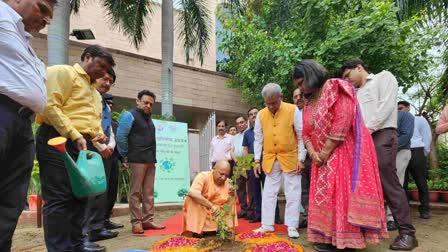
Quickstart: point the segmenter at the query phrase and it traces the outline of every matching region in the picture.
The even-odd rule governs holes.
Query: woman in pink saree
[[[388,238],[382,190],[379,174],[376,154],[372,138],[362,119],[354,88],[349,82],[341,79],[327,79],[327,72],[325,68],[312,60],[303,60],[295,68],[293,74],[293,82],[302,88],[307,104],[304,109],[303,122],[303,139],[312,162],[309,202],[308,231],[308,240],[316,243],[314,247],[316,251],[332,251],[336,249],[361,249],[366,247],[367,243],[379,243],[381,239]]]

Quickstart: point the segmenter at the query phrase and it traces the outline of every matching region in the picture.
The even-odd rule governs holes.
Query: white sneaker
[[[288,236],[293,239],[295,239],[299,238],[299,233],[296,228],[290,227],[288,227]]]
[[[262,225],[260,228],[253,230],[253,232],[257,233],[261,232],[260,233],[270,232],[274,232],[274,228],[275,227],[271,226]]]

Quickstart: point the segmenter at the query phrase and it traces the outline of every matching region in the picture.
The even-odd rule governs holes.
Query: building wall
[[[157,59],[161,59],[161,47],[162,43],[161,28],[161,5],[156,4],[153,13],[148,21],[147,36],[143,44],[137,49],[131,44],[129,39],[120,32],[118,28],[113,28],[105,10],[101,3],[101,0],[90,0],[88,1],[81,1],[81,6],[78,14],[71,15],[71,30],[76,29],[91,29],[96,37],[96,40],[86,40],[85,43],[92,44],[99,44],[107,47]],[[188,65],[213,71],[216,71],[216,46],[215,23],[215,11],[217,3],[216,0],[209,0],[210,20],[210,40],[208,53],[205,58],[202,67],[197,58],[189,62]],[[174,63],[186,64],[185,56],[182,44],[178,39],[179,32],[175,28],[174,39]],[[177,16],[175,11],[174,20],[175,27],[177,22]],[[46,34],[48,30],[44,29],[41,33]],[[70,37],[71,40],[76,41],[76,37]]]

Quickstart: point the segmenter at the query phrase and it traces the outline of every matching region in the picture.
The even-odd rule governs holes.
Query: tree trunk
[[[174,41],[173,6],[173,0],[163,0],[162,3],[162,64],[162,77],[161,81],[162,87],[162,116],[172,116],[173,114],[173,51]]]
[[[52,21],[48,29],[48,36],[47,40],[48,44],[48,65],[68,64],[69,48],[70,19],[70,11],[71,13],[70,1],[58,1],[58,4],[56,5]]]

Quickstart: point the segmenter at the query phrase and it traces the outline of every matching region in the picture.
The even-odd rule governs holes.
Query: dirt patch
[[[417,230],[417,235],[419,246],[413,252],[444,252],[448,251],[448,241],[447,237],[448,233],[448,210],[433,210],[431,219],[427,220],[418,218],[418,211],[414,208],[412,214],[414,224]],[[124,228],[117,230],[120,232],[119,236],[113,239],[99,242],[98,243],[106,247],[108,251],[112,251],[124,249],[144,249],[148,250],[153,243],[168,236],[161,236],[140,237],[131,235],[131,227],[128,216],[122,217],[114,218],[113,221],[124,224]],[[22,252],[35,251],[37,252],[46,251],[44,241],[43,230],[30,225],[19,225],[15,233],[13,240],[13,252],[18,251]],[[396,231],[390,233],[390,238],[382,242],[376,246],[370,245],[363,251],[368,252],[380,252],[387,251],[390,244],[397,235]],[[305,247],[305,251],[313,251],[312,246],[306,239],[306,229],[300,229],[300,239],[290,240]],[[156,211],[155,221],[161,222],[174,215],[180,211],[176,210]],[[244,251],[229,244],[225,247],[217,249],[216,251]],[[287,238],[285,235],[277,235],[280,237]]]

